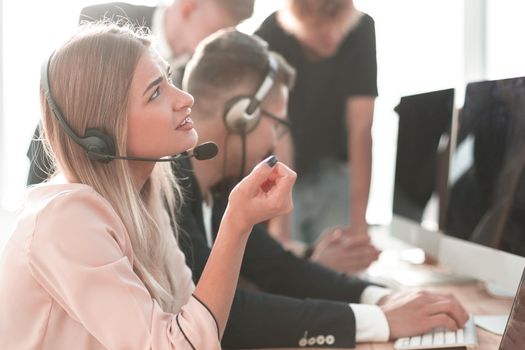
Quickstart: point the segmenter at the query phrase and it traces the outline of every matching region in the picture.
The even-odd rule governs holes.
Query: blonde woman
[[[178,204],[177,187],[169,169],[159,163],[121,160],[103,161],[95,160],[98,151],[86,152],[85,138],[94,133],[107,144],[114,143],[115,155],[158,158],[180,153],[195,146],[197,138],[190,116],[193,98],[170,84],[168,66],[151,47],[147,38],[127,29],[114,26],[94,25],[83,28],[51,56],[42,76],[50,85],[42,89],[43,129],[48,151],[56,162],[57,172],[48,182],[30,189],[16,227],[0,259],[0,349],[218,349],[228,316],[245,245],[253,225],[291,210],[291,189],[296,175],[283,165],[272,160],[260,163],[233,191],[211,254],[199,283],[195,286],[173,233],[168,215]]]

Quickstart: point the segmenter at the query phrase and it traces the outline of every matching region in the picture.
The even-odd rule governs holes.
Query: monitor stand
[[[503,334],[508,320],[509,314],[502,314],[500,315],[474,315],[474,321],[477,326],[495,334],[502,336]],[[492,297],[497,298],[514,299],[515,293],[494,283],[486,283],[484,284],[486,292]]]
[[[488,294],[493,297],[500,298],[504,298],[513,299],[516,293],[515,292],[497,285],[498,284],[492,283],[485,283],[485,288]]]
[[[474,315],[474,321],[475,325],[492,333],[502,336],[504,332],[508,320],[509,314],[503,315]]]
[[[403,252],[382,251],[379,261],[370,266],[363,277],[373,282],[381,284],[393,289],[397,290],[403,287],[424,287],[433,285],[452,284],[457,284],[473,282],[474,279],[454,273],[450,270],[430,264],[416,263],[410,262],[410,259],[403,259]]]

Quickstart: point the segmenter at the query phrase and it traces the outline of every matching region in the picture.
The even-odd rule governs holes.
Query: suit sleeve
[[[348,348],[355,348],[355,318],[352,310],[347,303],[323,300],[309,299],[300,299],[261,292],[237,289],[222,343],[223,347],[235,349],[246,348],[274,348],[283,347],[296,348],[307,344],[319,347]]]
[[[355,346],[355,318],[352,310],[346,302],[311,299],[301,299],[257,291],[250,291],[237,288],[232,307],[222,343],[223,347],[232,349],[289,347],[294,348],[300,346],[300,342],[308,341],[313,342],[318,346],[341,348],[350,348]],[[199,223],[190,215],[184,215],[184,231],[180,243],[193,270],[193,276],[196,283],[199,279],[210,252],[203,235],[199,233]],[[280,280],[273,280],[273,284],[279,284]],[[186,240],[187,236],[191,239],[191,244]],[[261,269],[261,273],[266,273],[265,269]]]
[[[280,294],[298,298],[315,298],[355,303],[359,303],[361,295],[365,288],[373,284],[358,278],[350,277],[326,268],[320,265],[298,257],[287,251],[276,241],[270,236],[263,225],[256,225],[253,230],[247,245],[243,262],[241,273],[260,288],[268,292]]]

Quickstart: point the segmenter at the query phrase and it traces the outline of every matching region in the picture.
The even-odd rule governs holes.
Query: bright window
[[[390,218],[391,210],[397,128],[397,118],[393,110],[400,96],[456,86],[460,95],[465,87],[465,68],[477,61],[484,62],[479,78],[492,78],[525,75],[525,47],[522,43],[521,33],[525,32],[525,25],[521,17],[525,10],[524,2],[513,0],[429,0],[425,1],[409,0],[355,0],[356,6],[369,14],[375,19],[376,29],[379,89],[380,96],[377,101],[373,131],[374,141],[373,178],[368,217],[371,222],[386,222]],[[2,21],[3,30],[2,47],[3,71],[3,111],[0,115],[0,160],[2,165],[0,177],[0,204],[9,209],[16,208],[23,195],[29,161],[26,156],[27,147],[40,115],[38,92],[41,61],[65,38],[75,30],[80,9],[86,5],[108,1],[70,1],[66,0],[28,1],[4,0]],[[480,22],[486,24],[485,57],[465,57],[465,13],[466,3],[486,4],[485,12],[488,16]],[[283,1],[256,0],[255,17],[240,26],[241,30],[251,33],[267,15],[276,9]],[[141,0],[132,2],[154,6],[156,1]]]

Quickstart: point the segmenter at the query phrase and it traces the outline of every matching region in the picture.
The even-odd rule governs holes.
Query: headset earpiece
[[[110,158],[116,156],[116,150],[113,139],[108,135],[100,130],[91,128],[86,130],[85,136],[81,138],[82,142],[81,146],[87,151],[89,159],[94,160],[102,161],[106,163],[113,159]]]
[[[70,126],[66,121],[55,100],[53,99],[50,86],[48,72],[49,68],[49,64],[53,55],[52,53],[42,65],[41,72],[41,83],[47,103],[55,116],[59,124],[67,135],[76,143],[82,147],[87,152],[89,159],[101,161],[107,163],[116,157],[116,149],[113,139],[108,135],[102,131],[95,128],[87,129],[84,136],[78,135]]]
[[[244,135],[248,134],[256,128],[260,120],[260,110],[258,106],[250,115],[247,111],[248,107],[253,103],[253,99],[248,96],[239,96],[227,102],[224,114],[224,123],[227,129],[230,133]]]
[[[268,71],[262,82],[253,96],[236,96],[226,103],[225,111],[223,115],[225,126],[230,133],[239,134],[244,136],[254,130],[260,121],[261,116],[260,105],[270,91],[274,84],[274,77],[278,69],[278,63],[270,54],[268,57]]]

